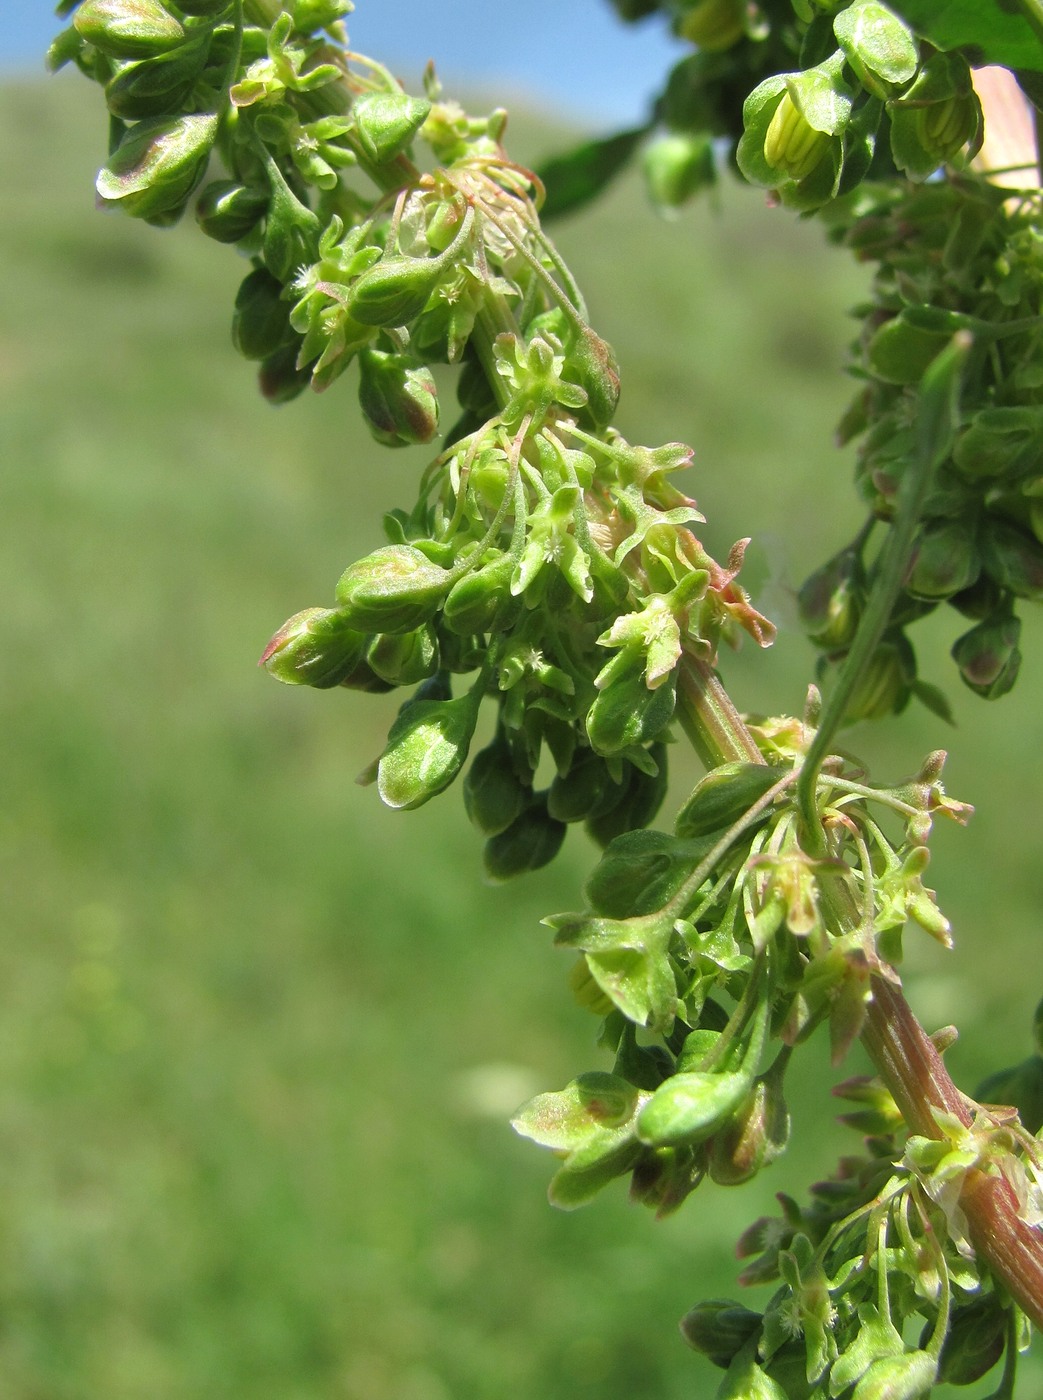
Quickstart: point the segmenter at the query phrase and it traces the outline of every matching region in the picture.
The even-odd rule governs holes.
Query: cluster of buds
[[[869,789],[838,759],[819,778],[817,800],[826,836],[826,855],[808,855],[791,791],[814,731],[800,725],[787,734],[770,724],[757,733],[771,762],[724,764],[699,783],[677,816],[673,831],[643,830],[621,834],[610,843],[586,885],[587,910],[550,919],[558,945],[581,955],[572,979],[578,1001],[605,1017],[600,1042],[617,1053],[612,1072],[582,1075],[560,1092],[540,1095],[519,1111],[515,1129],[565,1158],[550,1184],[550,1200],[566,1209],[582,1204],[614,1178],[630,1176],[632,1197],[663,1214],[674,1210],[705,1177],[725,1185],[745,1182],[780,1155],[789,1135],[783,1080],[794,1047],[826,1024],[836,1063],[862,1030],[873,976],[893,977],[905,925],[911,919],[947,945],[950,927],[921,881],[927,862],[926,837],[937,814],[964,821],[968,809],[946,798],[938,780],[944,755],[932,755],[914,780],[896,789]],[[864,1102],[856,1124],[877,1133],[894,1128],[894,1109]],[[863,918],[854,934],[834,914],[836,887],[850,890]],[[905,823],[905,840],[893,845],[881,827],[896,818]]]
[[[969,64],[960,54],[938,52],[922,44],[907,23],[879,0],[853,0],[850,5],[809,23],[804,52],[828,50],[818,63],[793,72],[769,76],[750,93],[743,108],[744,130],[736,151],[739,168],[751,182],[776,191],[783,202],[801,210],[817,209],[857,187],[871,171],[880,172],[883,141],[887,140],[893,168],[918,182],[956,160],[968,161],[981,145],[983,130],[981,107],[972,85]]]
[[[840,426],[841,441],[857,441],[857,484],[871,516],[856,540],[808,579],[800,597],[805,626],[831,664],[845,655],[876,573],[879,551],[867,558],[867,543],[876,527],[893,519],[913,454],[919,384],[926,368],[957,330],[969,332],[975,345],[962,376],[956,432],[925,499],[915,550],[892,621],[852,717],[898,711],[914,693],[930,700],[917,678],[915,653],[904,629],[945,601],[972,624],[953,642],[952,655],[964,684],[985,698],[1000,698],[1015,684],[1021,660],[1018,602],[1043,598],[1043,481],[1038,466],[1043,437],[1043,400],[1037,363],[1038,308],[1043,291],[1043,244],[1038,231],[1040,196],[1033,190],[1019,199],[971,174],[919,187],[865,186],[836,214],[835,237],[877,268],[853,354],[853,369],[862,383]]]

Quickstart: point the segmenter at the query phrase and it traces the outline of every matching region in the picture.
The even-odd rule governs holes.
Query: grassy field
[[[746,1191],[708,1189],[660,1226],[613,1193],[577,1215],[555,1214],[544,1199],[552,1162],[511,1135],[504,1121],[523,1098],[600,1064],[590,1021],[570,1003],[541,915],[573,906],[593,852],[574,836],[557,866],[517,886],[488,888],[456,792],[417,813],[392,814],[352,779],[380,748],[393,700],[280,688],[253,666],[270,632],[292,611],[327,600],[343,565],[378,542],[381,510],[409,502],[418,458],[375,449],[357,423],[350,380],[277,411],[265,406],[228,342],[236,256],[182,228],[165,234],[93,211],[92,180],[105,138],[99,95],[68,76],[0,88],[0,250],[0,656],[0,897],[2,904],[0,1055],[0,1395],[22,1400],[700,1400],[716,1381],[677,1339],[676,1319],[698,1297],[733,1292],[732,1240],[780,1188],[798,1192],[849,1143],[830,1122],[824,1046],[806,1052],[794,1152]],[[842,309],[858,296],[859,278],[809,230],[735,190],[670,226],[656,220],[630,188],[559,236],[624,367],[623,430],[640,441],[692,440],[700,466],[693,482],[715,551],[754,533],[766,603],[785,623],[773,655],[738,654],[725,670],[744,704],[774,711],[799,709],[812,661],[792,622],[792,588],[855,520],[847,463],[828,446],[844,398]],[[942,618],[922,643],[927,673],[952,691],[960,728],[952,735],[924,712],[853,737],[883,778],[903,776],[927,750],[952,742],[951,791],[980,806],[971,832],[942,831],[934,875],[959,937],[951,957],[910,938],[910,995],[930,1026],[956,1019],[966,1034],[951,1058],[964,1083],[1028,1050],[1027,1022],[1040,992],[1038,815],[1043,638],[1034,620],[1019,690],[994,710],[959,692],[944,655],[955,628]],[[540,154],[539,129],[518,122],[517,154]],[[1043,1394],[1038,1366],[1024,1392]]]

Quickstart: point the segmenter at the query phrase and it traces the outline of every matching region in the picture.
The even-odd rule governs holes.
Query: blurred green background
[[[291,612],[327,600],[344,564],[380,542],[379,513],[411,499],[418,458],[373,447],[357,421],[351,375],[325,395],[271,410],[228,342],[237,257],[185,228],[163,233],[93,211],[92,181],[105,141],[99,94],[68,75],[0,87],[0,458],[2,1015],[0,1019],[0,1391],[7,1400],[257,1400],[606,1400],[710,1397],[718,1375],[682,1347],[676,1318],[699,1297],[734,1293],[733,1239],[781,1188],[798,1193],[855,1140],[832,1125],[825,1046],[802,1054],[792,1153],[741,1193],[705,1186],[675,1218],[657,1225],[614,1190],[577,1215],[556,1214],[544,1200],[553,1160],[512,1136],[505,1120],[523,1098],[604,1063],[592,1042],[597,1023],[573,1006],[541,915],[575,906],[594,852],[575,834],[556,866],[516,886],[488,887],[456,790],[418,813],[388,813],[353,777],[379,751],[394,699],[278,687],[253,665],[270,633]],[[849,463],[830,448],[830,432],[849,391],[840,367],[862,278],[811,229],[736,188],[669,225],[652,215],[633,181],[557,234],[624,369],[623,430],[638,441],[691,440],[699,465],[690,485],[709,521],[703,536],[720,556],[738,535],[754,534],[759,598],[784,624],[774,652],[725,658],[725,675],[745,706],[798,711],[813,661],[793,622],[793,589],[856,520]],[[949,790],[980,808],[969,832],[941,830],[932,874],[958,933],[953,955],[909,935],[908,988],[929,1027],[956,1020],[964,1036],[949,1057],[964,1085],[1029,1051],[1028,1022],[1040,993],[1038,803],[1043,637],[1030,617],[1023,675],[1015,694],[992,709],[960,689],[945,655],[960,622],[946,616],[920,629],[923,672],[953,695],[956,733],[921,711],[850,738],[881,780],[905,776],[931,748],[952,745]],[[534,160],[564,138],[516,119],[513,152]],[[1043,1394],[1043,1371],[1028,1366],[1024,1395]],[[695,770],[679,761],[677,799]]]

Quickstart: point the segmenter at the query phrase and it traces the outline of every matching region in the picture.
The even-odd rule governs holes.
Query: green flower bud
[[[286,683],[324,689],[340,685],[351,673],[361,658],[367,638],[347,625],[343,614],[338,611],[314,607],[306,609],[291,617],[271,638],[258,663],[277,679]]]
[[[650,913],[664,906],[677,891],[693,868],[705,854],[711,843],[706,841],[686,841],[662,831],[639,829],[623,833],[610,842],[585,885],[586,898],[594,912],[605,917],[621,919]]]
[[[758,1334],[764,1321],[762,1315],[728,1300],[712,1299],[699,1303],[685,1315],[680,1324],[681,1334],[687,1344],[722,1369],[727,1369],[740,1349]]]
[[[722,831],[741,818],[779,779],[779,772],[768,765],[736,761],[722,765],[708,773],[698,784],[679,812],[675,824],[677,836],[690,838],[704,836]]]
[[[667,132],[648,145],[643,156],[643,170],[650,197],[655,205],[663,212],[678,209],[698,192],[716,184],[716,168],[711,137],[702,132]]]
[[[421,314],[444,274],[444,266],[439,260],[398,256],[386,256],[360,276],[352,288],[349,309],[352,316],[358,323],[367,326],[388,327],[406,325]]]
[[[106,103],[110,112],[125,121],[176,115],[181,111],[185,101],[205,67],[208,53],[208,44],[199,41],[183,45],[169,54],[123,66],[105,85]]]
[[[978,694],[987,699],[1000,698],[1011,690],[1017,678],[1022,658],[1019,646],[1021,623],[1012,613],[1005,611],[986,619],[957,639],[952,648],[952,655],[966,684]]]
[[[917,544],[911,568],[905,582],[905,589],[911,596],[932,601],[947,598],[973,585],[981,571],[981,558],[976,545],[974,520],[936,519],[926,521]]]
[[[919,49],[914,32],[889,8],[877,0],[856,0],[836,15],[833,24],[834,31],[850,65],[867,91],[880,98],[887,98],[894,89],[908,83],[915,75],[919,60]]]
[[[622,753],[631,746],[647,743],[659,735],[672,718],[676,697],[676,681],[672,675],[666,683],[649,690],[644,677],[644,656],[642,652],[631,659],[632,664],[625,669],[621,667],[598,694],[586,717],[586,728],[591,748],[607,757]]]
[[[518,775],[510,748],[500,734],[474,757],[464,781],[463,792],[465,809],[472,823],[486,837],[498,836],[520,817],[532,799],[531,781],[525,781]]]
[[[840,552],[807,579],[800,589],[798,603],[802,625],[812,641],[830,651],[845,649],[852,641],[860,619],[865,595],[864,571],[857,550],[847,549]]]
[[[377,767],[377,787],[384,804],[396,809],[415,809],[445,789],[459,773],[466,759],[478,714],[480,696],[473,692],[454,700],[411,700],[404,705],[389,732],[387,745]]]
[[[382,164],[392,160],[407,149],[431,110],[431,103],[402,93],[372,93],[357,99],[352,110],[360,143],[367,156],[375,163]]]
[[[673,1076],[659,1088],[641,1110],[636,1124],[640,1141],[655,1147],[699,1143],[705,1141],[723,1126],[741,1106],[750,1088],[749,1077],[739,1072],[692,1072]]]
[[[587,395],[587,402],[582,411],[599,431],[612,421],[619,400],[620,382],[618,363],[611,346],[588,327],[585,327],[568,353],[562,377],[579,384]]]
[[[924,1351],[914,1351],[878,1359],[865,1372],[855,1389],[852,1400],[918,1400],[928,1394],[936,1379],[938,1364],[934,1357]]]
[[[282,297],[283,285],[264,268],[257,268],[246,276],[236,295],[232,326],[232,340],[237,350],[247,359],[263,360],[276,351],[287,339],[289,328],[289,305]]]
[[[676,23],[677,33],[705,52],[715,53],[722,52],[734,46],[745,34],[745,7],[742,0],[697,0],[694,5],[685,5],[683,13]]]
[[[711,1140],[709,1158],[709,1175],[720,1185],[735,1185],[745,1183],[773,1161],[784,1151],[789,1138],[790,1118],[782,1090],[781,1076],[770,1072],[758,1079],[739,1111]]]
[[[510,617],[520,609],[521,603],[511,594],[510,585],[514,569],[514,560],[508,555],[501,555],[482,567],[466,574],[454,584],[446,599],[443,616],[446,626],[458,635],[465,636],[502,630]]]
[[[668,767],[665,744],[654,744],[648,753],[656,765],[656,773],[651,773],[630,763],[625,765],[623,782],[618,787],[618,796],[613,800],[613,788],[606,789],[605,801],[596,808],[586,820],[586,830],[598,845],[606,846],[620,834],[646,827],[654,820],[665,798],[668,784]]]
[[[73,24],[83,38],[106,54],[118,59],[146,58],[169,51],[184,42],[185,32],[181,24],[156,0],[85,0],[75,12]]]
[[[360,373],[358,396],[363,415],[372,434],[377,441],[388,446],[404,446],[430,442],[438,429],[438,405],[436,385],[429,369],[416,363],[410,356],[364,348],[358,354]]]
[[[867,363],[873,375],[891,384],[906,385],[918,384],[927,368],[937,355],[951,342],[952,329],[932,326],[904,311],[887,321],[876,330],[866,348]]]
[[[581,749],[574,757],[566,773],[556,775],[548,792],[548,812],[557,820],[567,823],[583,820],[602,802],[606,788],[613,786],[605,760],[588,749]]]
[[[268,209],[269,195],[267,188],[247,186],[228,179],[208,183],[200,193],[196,207],[196,219],[203,233],[221,243],[236,243],[251,233]]]
[[[795,181],[802,180],[816,168],[829,150],[831,138],[828,133],[812,127],[786,90],[774,112],[765,134],[763,152],[767,166]]]
[[[900,712],[910,697],[912,684],[915,679],[915,658],[910,644],[902,633],[895,637],[882,641],[860,677],[849,700],[845,716],[845,723],[854,723],[862,719],[873,719]]]
[[[438,670],[440,658],[438,639],[433,627],[429,624],[410,632],[399,634],[380,634],[372,642],[367,653],[368,664],[378,676],[395,686],[415,685],[431,676]]]
[[[1043,545],[1033,536],[997,518],[988,518],[983,534],[982,545],[982,560],[985,571],[1003,588],[1017,596],[1036,601],[1043,599]]]
[[[1009,1315],[1008,1310],[993,1291],[954,1308],[950,1316],[949,1330],[943,1344],[939,1360],[938,1382],[954,1385],[969,1385],[981,1378],[999,1362],[1005,1350]],[[932,1329],[929,1325],[921,1339],[921,1346],[928,1345]]]
[[[521,815],[501,832],[486,842],[484,850],[484,863],[487,874],[494,881],[503,881],[542,867],[551,861],[561,848],[567,829],[565,824],[554,820],[547,812],[545,794],[538,794]]]
[[[448,571],[433,563],[418,549],[409,545],[392,545],[380,549],[349,566],[339,580],[336,591],[337,602],[353,619],[353,625],[364,631],[396,633],[412,631],[433,617],[448,589],[451,577]]]
[[[349,0],[293,0],[292,12],[294,29],[298,34],[307,35],[321,29],[328,29],[352,12],[353,6]]]
[[[103,203],[117,205],[132,216],[171,222],[179,216],[194,187],[202,177],[217,133],[219,118],[213,114],[195,114],[140,123],[129,129],[97,177],[96,187]]]

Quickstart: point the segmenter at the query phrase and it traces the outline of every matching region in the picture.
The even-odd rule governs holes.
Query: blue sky
[[[512,96],[525,94],[547,108],[595,127],[629,124],[641,120],[671,63],[685,51],[658,17],[637,25],[624,25],[605,0],[387,0],[356,0],[356,13],[348,19],[352,45],[386,62],[411,88],[417,84],[426,60],[434,58],[447,90],[477,86],[508,105]],[[0,69],[5,72],[41,70],[43,53],[60,26],[46,0],[15,0],[4,17]]]

